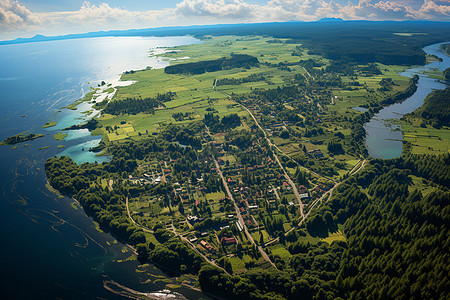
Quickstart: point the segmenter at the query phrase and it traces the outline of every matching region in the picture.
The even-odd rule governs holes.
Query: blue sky
[[[194,25],[228,23],[282,22],[291,20],[314,21],[322,18],[331,17],[341,18],[345,20],[423,20],[450,21],[450,0],[163,0],[156,1],[148,0],[0,0],[0,40],[32,36],[37,33],[48,35],[75,33],[103,30],[141,28],[182,25]]]

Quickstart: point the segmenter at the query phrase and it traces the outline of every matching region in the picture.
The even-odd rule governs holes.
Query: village
[[[207,129],[199,134],[202,140],[203,150],[197,153],[197,159],[191,159],[189,154],[173,159],[173,153],[168,152],[162,153],[163,158],[152,165],[140,166],[139,170],[148,170],[138,175],[129,176],[130,184],[141,185],[166,186],[159,193],[130,200],[131,217],[139,224],[150,230],[157,224],[161,224],[171,234],[181,236],[195,250],[213,261],[225,255],[244,261],[252,261],[246,255],[250,255],[256,246],[263,248],[277,244],[279,237],[283,236],[296,226],[300,218],[300,212],[329,190],[333,186],[327,182],[315,184],[310,181],[306,184],[296,183],[302,209],[290,185],[268,149],[261,147],[262,138],[252,138],[245,150],[230,145],[229,137],[222,133],[211,134]],[[312,150],[310,155],[314,158],[320,154],[320,150]],[[179,147],[179,152],[196,151],[192,149]],[[227,190],[231,192],[231,197],[227,194]],[[186,165],[195,166],[188,169]],[[224,182],[220,179],[223,173]],[[247,230],[250,236],[246,235]]]

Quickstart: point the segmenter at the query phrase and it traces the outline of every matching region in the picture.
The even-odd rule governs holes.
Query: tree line
[[[161,106],[165,102],[173,100],[176,94],[172,92],[169,92],[165,94],[159,94],[155,97],[137,98],[127,98],[119,100],[114,101],[110,101],[104,110],[105,113],[114,115],[129,114],[135,115],[139,113],[144,113],[153,114],[155,108]]]
[[[202,74],[208,72],[212,72],[236,68],[248,68],[258,66],[259,62],[257,58],[253,56],[245,54],[231,54],[231,57],[224,57],[214,60],[194,62],[192,63],[187,63],[168,66],[163,71],[168,74]]]

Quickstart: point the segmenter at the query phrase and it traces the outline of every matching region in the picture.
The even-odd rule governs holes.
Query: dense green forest
[[[161,105],[165,102],[172,100],[176,94],[171,92],[164,94],[159,94],[153,98],[127,98],[120,101],[113,101],[109,102],[103,112],[114,115],[127,114],[149,113],[153,113],[155,108]]]
[[[237,127],[237,126],[241,125],[241,121],[238,115],[236,114],[232,114],[221,118],[217,115],[215,115],[212,113],[208,113],[204,115],[203,123],[207,126],[208,126],[211,131],[214,132],[224,131],[228,129]]]
[[[450,242],[449,227],[450,221],[449,198],[450,155],[440,156],[423,156],[411,155],[388,161],[372,160],[365,171],[341,184],[330,201],[320,208],[307,222],[306,229],[313,235],[319,235],[323,232],[335,231],[338,224],[343,224],[347,242],[338,241],[331,244],[321,242],[317,244],[301,243],[296,242],[295,234],[302,234],[300,230],[286,241],[293,256],[290,260],[281,260],[277,263],[278,271],[256,269],[239,276],[228,275],[222,271],[206,265],[200,270],[199,277],[202,289],[229,298],[250,299],[336,299],[448,299],[450,295],[448,289],[450,269],[448,249]],[[422,181],[428,186],[425,193],[414,187],[410,175],[423,176]]]
[[[425,98],[424,103],[420,108],[416,110],[413,114],[419,116],[423,118],[434,127],[450,126],[450,108],[449,104],[450,94],[450,87],[448,87],[444,90],[438,90],[431,93]]]
[[[237,79],[233,78],[229,78],[217,79],[215,82],[216,86],[227,85],[239,85],[243,83],[265,81],[266,79],[263,75],[259,74],[252,74],[252,75],[245,77]]]
[[[243,54],[231,54],[231,57],[223,57],[219,59],[207,61],[202,61],[190,63],[186,63],[168,66],[164,69],[165,73],[170,74],[180,74],[184,73],[189,74],[202,74],[206,72],[213,72],[226,69],[238,68],[249,68],[252,66],[256,66],[260,63],[257,58],[249,55]]]
[[[450,68],[447,68],[447,69],[443,71],[444,78],[447,80],[450,80]]]
[[[450,44],[442,44],[440,47],[441,50],[445,53],[450,56]]]

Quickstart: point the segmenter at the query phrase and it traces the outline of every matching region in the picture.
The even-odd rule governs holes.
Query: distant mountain
[[[318,22],[341,22],[345,21],[341,18],[322,18],[322,19],[315,21]]]

